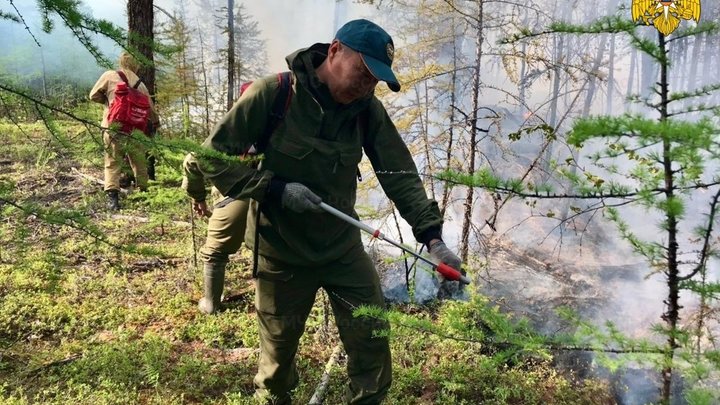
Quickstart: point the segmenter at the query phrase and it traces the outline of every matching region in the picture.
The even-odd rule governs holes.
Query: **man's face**
[[[329,83],[330,90],[333,97],[338,103],[347,104],[370,95],[373,92],[378,81],[370,72],[363,61],[359,53],[344,45],[337,43],[339,49],[335,55],[335,59],[333,65],[333,83]]]

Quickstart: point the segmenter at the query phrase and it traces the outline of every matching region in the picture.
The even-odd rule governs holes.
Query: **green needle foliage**
[[[83,46],[94,56],[100,65],[110,68],[114,64],[104,54],[97,45],[94,36],[98,34],[111,39],[120,46],[124,47],[127,42],[127,33],[121,28],[106,20],[101,19],[97,19],[86,13],[82,12],[80,8],[82,2],[78,0],[38,0],[38,8],[41,12],[42,18],[42,28],[44,32],[49,33],[54,29],[54,19],[59,18],[62,22],[72,33]]]
[[[512,43],[547,34],[591,35],[605,33],[621,33],[629,37],[631,45],[654,60],[660,68],[653,98],[634,96],[629,100],[655,111],[656,117],[645,115],[599,116],[576,119],[566,141],[581,152],[592,147],[593,151],[582,156],[595,166],[587,169],[576,164],[572,158],[556,166],[557,172],[570,186],[571,192],[563,194],[566,199],[598,198],[602,204],[588,210],[604,209],[607,219],[615,223],[620,234],[647,263],[651,270],[664,276],[667,286],[663,323],[656,326],[654,331],[665,339],[662,356],[654,356],[655,363],[662,371],[662,403],[669,403],[671,399],[670,383],[674,371],[685,371],[685,376],[692,376],[688,397],[693,397],[692,403],[711,403],[712,399],[702,387],[702,379],[717,371],[716,352],[703,342],[714,341],[704,326],[710,311],[716,307],[717,284],[707,280],[707,261],[717,257],[716,215],[720,188],[720,180],[715,171],[720,166],[718,114],[720,106],[696,101],[698,97],[715,95],[720,89],[720,83],[672,94],[668,71],[671,64],[670,51],[679,39],[704,34],[718,34],[720,27],[716,22],[704,22],[667,38],[660,33],[655,41],[641,35],[643,30],[651,29],[617,17],[607,17],[585,26],[556,22],[545,31],[535,32],[523,30],[502,42]],[[446,172],[441,176],[449,181],[506,193],[524,198],[562,198],[562,193],[528,194],[528,185],[498,178],[486,169],[469,176]],[[640,237],[640,229],[626,222],[620,207],[626,205],[635,205],[646,210],[651,218],[657,218],[657,238]],[[679,301],[682,294],[700,299],[700,314],[682,313]],[[601,336],[586,328],[586,332],[597,340],[622,341],[612,325],[605,325],[611,336]],[[699,218],[687,216],[689,204],[705,208]],[[687,326],[680,321],[692,317],[697,320]],[[681,119],[692,114],[694,119]]]

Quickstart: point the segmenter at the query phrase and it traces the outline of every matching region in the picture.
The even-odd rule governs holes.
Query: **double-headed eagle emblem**
[[[646,0],[632,0],[632,17],[633,21],[641,21],[647,25],[653,25],[663,34],[667,36],[676,30],[679,25],[681,19],[699,21],[701,11],[700,0],[682,0],[668,1]]]

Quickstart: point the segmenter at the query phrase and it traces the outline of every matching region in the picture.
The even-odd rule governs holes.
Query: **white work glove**
[[[460,258],[448,248],[442,240],[430,244],[429,251],[432,258],[439,262],[444,263],[465,275],[466,273],[462,268],[462,262]],[[440,282],[440,287],[437,294],[438,299],[443,299],[450,298],[458,294],[462,288],[461,284],[457,281],[446,280],[441,274],[438,274]]]
[[[324,211],[319,205],[322,201],[322,199],[305,186],[299,183],[287,183],[284,188],[281,198],[281,203],[283,208],[286,208],[298,213],[306,212],[306,211],[318,213]]]

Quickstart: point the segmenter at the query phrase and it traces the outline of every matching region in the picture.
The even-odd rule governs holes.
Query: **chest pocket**
[[[324,189],[329,186],[326,181],[332,177],[334,183],[345,183],[354,182],[357,171],[357,166],[362,157],[362,147],[359,142],[339,142],[307,137],[295,134],[290,130],[282,136],[274,137],[271,141],[275,153],[269,152],[267,158],[268,168],[287,181],[297,181],[309,185],[313,184],[317,186],[324,183],[319,189]],[[330,194],[338,190],[325,189]]]
[[[293,138],[289,137],[284,137],[281,142],[277,142],[277,144],[273,145],[277,151],[286,156],[295,160],[299,161],[305,159],[314,149],[313,145],[307,142],[303,141],[298,141]]]

